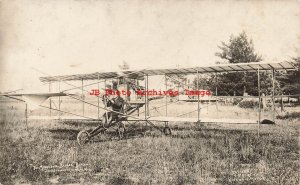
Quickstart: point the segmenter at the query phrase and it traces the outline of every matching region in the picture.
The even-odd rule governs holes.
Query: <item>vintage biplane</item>
[[[95,84],[100,90],[100,84],[105,85],[102,89],[107,90],[107,81],[112,80],[113,84],[109,87],[116,91],[127,90],[135,91],[149,91],[149,77],[159,75],[165,77],[165,88],[167,92],[168,79],[175,81],[182,86],[186,86],[186,84],[175,78],[174,75],[197,75],[197,83],[199,83],[199,76],[202,74],[212,74],[216,75],[224,73],[253,72],[257,74],[258,78],[258,96],[254,97],[261,103],[261,85],[260,73],[264,71],[270,71],[272,75],[272,80],[273,84],[272,93],[269,98],[272,100],[273,123],[275,119],[275,98],[274,89],[275,71],[285,71],[296,70],[295,64],[291,62],[269,63],[258,62],[260,63],[250,63],[224,64],[211,66],[184,68],[162,69],[126,70],[119,72],[98,72],[87,74],[83,74],[56,76],[52,76],[44,73],[45,77],[40,77],[41,82],[49,84],[49,89],[55,83],[64,83],[73,87],[72,88],[61,90],[55,93],[50,92],[48,93],[18,94],[6,93],[0,95],[10,98],[26,102],[26,123],[27,121],[27,104],[32,106],[38,106],[76,117],[64,117],[59,115],[59,117],[52,116],[53,119],[92,120],[98,122],[99,126],[90,131],[84,130],[79,132],[77,136],[77,140],[80,145],[87,142],[93,137],[104,132],[111,127],[115,127],[119,137],[123,137],[125,130],[125,126],[123,122],[142,121],[159,130],[167,135],[171,134],[171,130],[168,123],[176,121],[179,122],[232,123],[245,124],[262,124],[261,111],[261,106],[259,106],[258,115],[258,119],[234,119],[230,118],[220,119],[211,119],[200,117],[201,107],[201,97],[199,93],[193,101],[197,102],[195,109],[197,113],[197,117],[172,117],[168,116],[168,96],[153,96],[149,97],[146,92],[143,96],[131,96],[94,94],[97,99],[97,104],[90,102],[83,97],[69,92],[75,89],[81,90],[82,95],[85,93],[90,93],[90,90],[85,88]],[[42,105],[42,103],[49,98],[66,96],[77,101],[82,103],[82,114],[75,113],[67,111],[61,109],[61,100],[56,108],[52,107],[51,100],[49,106]],[[165,98],[165,116],[150,116],[149,101]],[[89,105],[97,108],[97,114],[93,117],[85,115],[84,105]],[[217,88],[210,98],[218,104],[218,98],[223,98],[217,94]],[[155,125],[158,121],[164,123],[164,127],[162,128]],[[71,84],[75,81],[81,81],[81,86]],[[144,106],[144,115],[140,115],[139,110]],[[95,81],[95,82],[84,85],[84,81]],[[105,112],[100,116],[100,110]],[[139,85],[142,81],[144,85]]]

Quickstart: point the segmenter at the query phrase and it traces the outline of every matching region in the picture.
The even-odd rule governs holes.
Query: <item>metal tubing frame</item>
[[[144,86],[145,92],[146,92],[144,96],[145,100],[145,105],[144,110],[145,108],[144,115],[145,119],[147,119],[147,79],[144,74],[144,78],[145,88]],[[146,124],[147,126],[147,121]]]
[[[281,112],[285,111],[284,110],[283,96],[283,94],[281,94]]]
[[[272,119],[274,123],[275,121],[275,101],[274,97],[275,93],[275,71],[273,68],[272,73]]]
[[[136,79],[136,83],[139,88],[139,81],[140,80]],[[138,112],[137,111],[138,117],[140,116],[139,111],[139,109],[137,110]],[[135,99],[137,99],[137,95],[135,95]]]
[[[52,110],[51,112],[52,108],[51,96],[49,99],[49,103],[50,111],[49,109],[50,114],[50,118],[52,115]],[[51,93],[51,88],[52,90],[51,86],[52,88],[52,84],[50,80],[49,85],[49,93]]]
[[[219,74],[216,73],[216,86],[215,90],[216,96],[216,104],[217,114],[218,112],[218,97],[217,99],[218,93],[218,76],[217,75]]]
[[[165,113],[167,118],[168,115],[168,111],[167,100],[168,102],[167,98],[167,94],[165,96],[165,100],[166,112]],[[167,77],[165,74],[165,89],[167,92]]]
[[[28,130],[28,106],[26,102],[25,107],[26,105],[25,110],[25,120],[26,130]]]
[[[60,109],[61,107],[61,98],[59,95],[58,99],[59,103],[58,102],[59,110],[59,120],[61,115]],[[58,86],[59,84],[59,91],[60,93],[61,86],[61,82],[60,80]]]
[[[147,97],[146,95],[147,99],[147,103],[146,108],[147,106],[147,116],[150,116],[150,114],[149,110],[150,112],[149,107],[149,99],[148,95],[149,85],[149,80],[148,75],[146,76],[147,82],[147,88],[146,86],[147,90]]]
[[[200,102],[199,87],[199,72],[197,68],[197,120],[199,123],[200,119]]]
[[[107,103],[106,103],[106,98],[103,99],[104,100],[104,107],[105,107],[105,118],[106,118],[106,120],[108,120],[108,114],[107,114]],[[104,80],[104,85],[105,87],[104,88],[105,89],[105,94],[106,94],[106,79]],[[97,107],[100,108],[100,106]],[[106,96],[106,95],[105,96]]]
[[[258,79],[258,88],[259,108],[259,113],[258,126],[260,125],[261,119],[261,89],[260,74],[260,70],[258,67],[257,71]],[[273,68],[272,73],[272,100],[273,118],[273,122],[275,119],[275,103],[274,99],[275,95],[275,71]],[[146,119],[149,114],[148,94],[146,93],[145,101],[146,105],[145,110],[145,117]],[[198,121],[200,118],[200,97],[198,92]],[[146,92],[148,92],[148,74],[146,79],[145,77],[145,82]],[[197,69],[197,90],[199,90],[199,72]],[[217,81],[216,90],[216,95],[217,97],[218,86],[218,82],[217,73],[216,76],[216,83]],[[82,101],[83,99],[84,100],[83,87],[83,78],[81,87],[82,91]],[[52,90],[52,83],[50,80],[49,85],[49,92],[53,91]],[[52,102],[50,97],[50,115],[51,117]],[[165,78],[166,92],[167,90],[167,77],[165,74]],[[166,117],[168,113],[167,106],[167,95],[166,97]],[[99,96],[98,99],[98,119],[99,117],[99,107],[100,109],[99,102]],[[60,106],[60,95],[59,98],[59,110],[61,113]],[[84,103],[85,105],[84,101],[83,102],[83,117],[84,115]],[[98,81],[97,83],[99,88],[99,73],[98,75]],[[59,92],[60,90],[60,81],[59,83]],[[107,110],[106,112],[106,117],[107,115]]]
[[[99,120],[100,118],[100,107],[99,109],[100,103],[100,97],[98,94],[97,99],[97,105],[98,103],[97,112],[97,116]],[[97,87],[100,92],[99,82],[100,84],[99,76],[99,72],[97,75]]]
[[[177,101],[178,100],[179,102],[179,95],[180,89],[180,85],[181,84],[177,83],[178,97]],[[180,81],[180,78],[178,74],[178,81]]]
[[[82,92],[81,96],[83,97],[81,97],[83,101],[84,99],[84,95],[83,82],[83,78],[81,81],[82,83],[82,87],[81,85]],[[84,103],[82,103],[82,114],[84,117]]]
[[[261,92],[260,87],[261,89],[260,84],[260,72],[259,67],[257,72],[258,80],[258,90],[259,104],[259,112],[258,125],[260,125],[261,117],[261,94],[260,90]]]

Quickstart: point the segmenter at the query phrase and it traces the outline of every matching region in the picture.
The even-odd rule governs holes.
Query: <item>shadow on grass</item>
[[[81,130],[71,129],[49,129],[51,130],[47,130],[52,133],[52,137],[55,139],[72,140],[76,140],[77,135],[80,131]]]
[[[128,129],[124,135],[125,136],[121,139],[118,136],[118,134],[114,128],[110,128],[104,133],[100,133],[92,138],[92,139],[89,141],[93,143],[96,142],[105,142],[114,140],[123,140],[137,138],[144,137],[145,133],[144,135],[145,130],[138,130]],[[48,131],[52,134],[52,138],[60,140],[77,140],[77,137],[78,133],[82,130],[72,129],[49,129]],[[87,129],[88,132],[92,131],[92,129]]]

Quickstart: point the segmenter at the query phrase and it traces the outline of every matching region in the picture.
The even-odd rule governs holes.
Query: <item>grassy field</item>
[[[257,131],[257,125],[215,125],[187,123],[171,123],[172,131],[172,136],[165,136],[156,130],[146,127],[144,123],[137,123],[126,126],[127,132],[126,138],[121,140],[117,138],[113,129],[95,139],[83,146],[78,146],[76,142],[76,135],[80,130],[94,128],[93,124],[88,125],[69,123],[64,124],[48,120],[30,120],[27,128],[24,122],[24,105],[20,103],[1,103],[0,142],[0,183],[5,184],[149,184],[293,184],[299,184],[299,171],[300,165],[299,156],[299,117],[288,118],[288,116],[276,121],[277,125],[261,125],[259,135]],[[220,105],[218,114],[212,107],[202,110],[201,116],[212,117],[231,117],[246,118],[258,115],[255,111],[226,105]],[[169,107],[169,114],[178,115],[180,110],[192,111],[195,107],[194,103],[181,104]],[[158,115],[163,115],[165,110],[161,109],[154,111]],[[300,111],[297,107],[288,108],[288,112]],[[39,110],[34,113],[38,115],[50,111]],[[194,112],[185,116],[195,116]],[[151,106],[159,106],[160,102]]]

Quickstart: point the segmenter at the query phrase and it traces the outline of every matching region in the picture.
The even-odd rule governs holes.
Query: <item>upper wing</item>
[[[121,77],[123,76],[127,78],[131,78],[135,79],[143,77],[146,75],[160,75],[183,74],[193,74],[197,73],[197,72],[201,74],[206,73],[211,73],[234,72],[251,72],[259,70],[263,71],[272,70],[295,70],[297,69],[293,63],[285,61],[286,62],[274,63],[264,63],[260,62],[256,63],[248,63],[228,64],[200,67],[185,68],[155,69],[138,70],[134,71],[130,70],[131,71],[113,72],[99,72],[87,74],[66,75],[60,76],[54,76],[40,77],[41,82],[62,81],[83,80],[90,80],[105,79]]]

